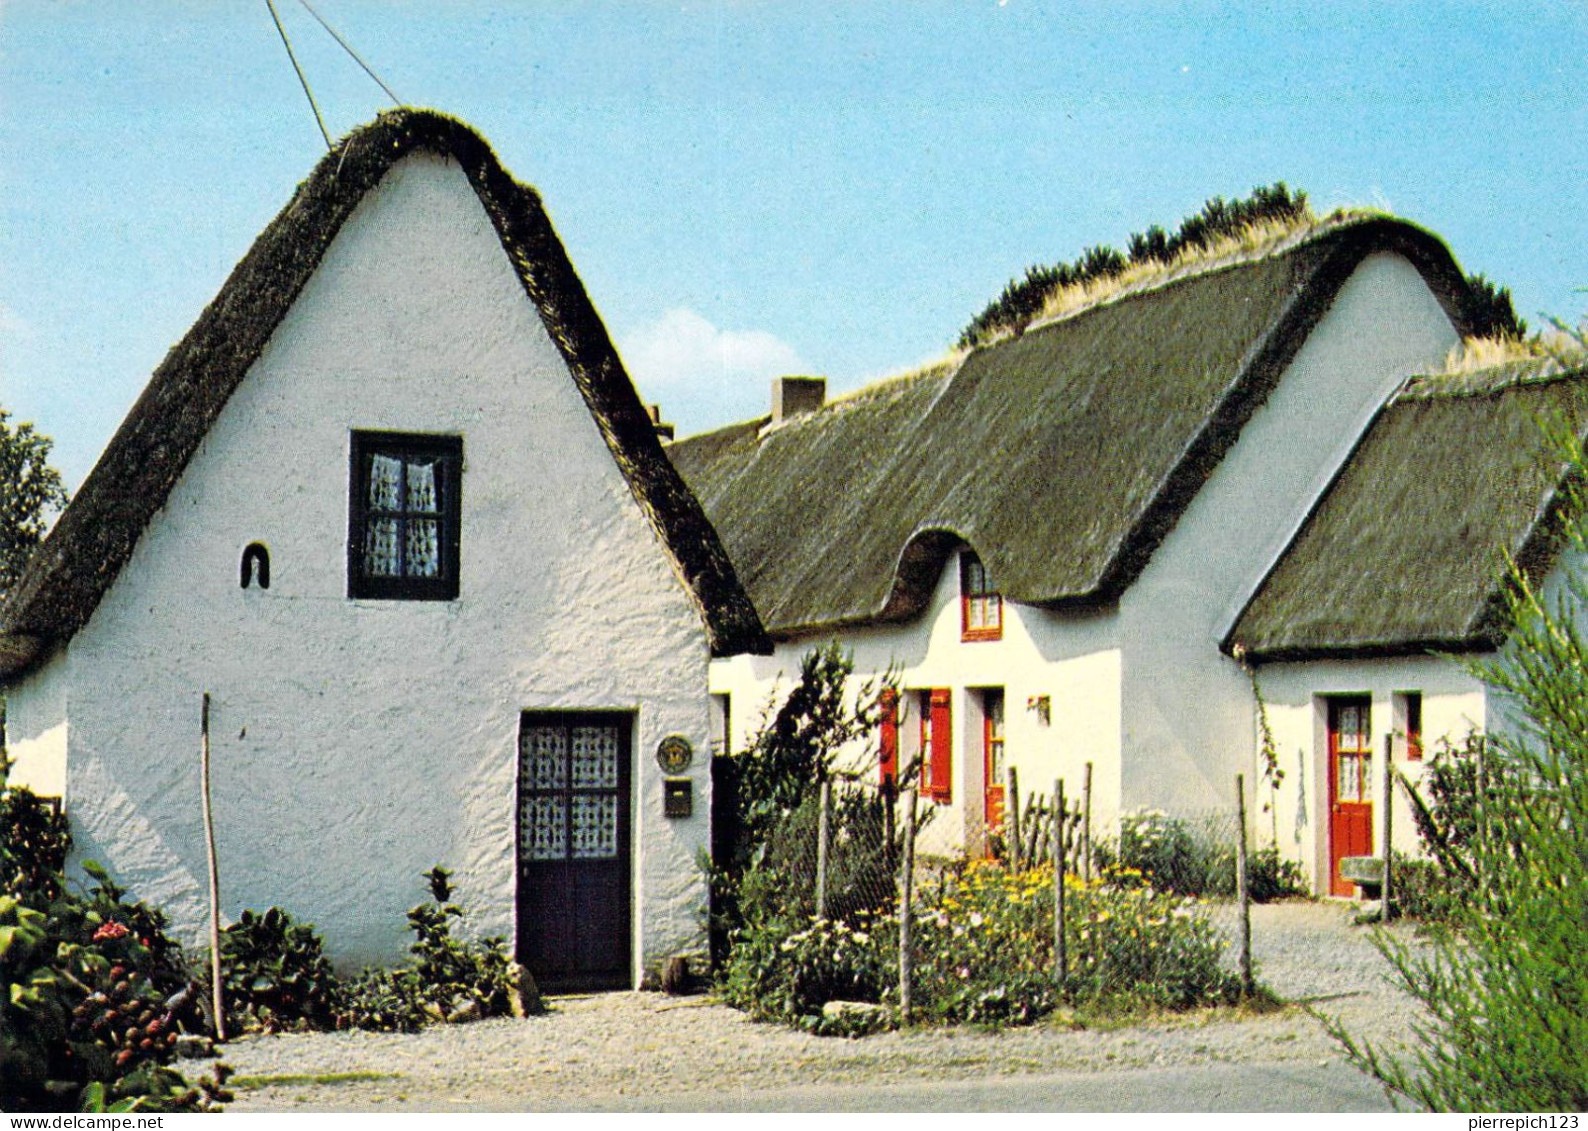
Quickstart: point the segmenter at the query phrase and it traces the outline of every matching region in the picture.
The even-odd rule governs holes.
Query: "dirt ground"
[[[1409,1002],[1384,983],[1384,966],[1365,928],[1350,926],[1348,909],[1341,904],[1297,902],[1254,908],[1253,947],[1259,978],[1291,1005],[1270,1011],[1217,1010],[1165,1017],[1127,1026],[1081,1029],[1057,1022],[998,1032],[964,1028],[913,1030],[853,1040],[816,1037],[749,1019],[707,997],[670,998],[644,992],[552,998],[546,1016],[430,1028],[417,1034],[329,1033],[255,1038],[228,1045],[224,1057],[240,1074],[235,1110],[520,1110],[712,1108],[743,1110],[786,1102],[789,1088],[815,1089],[813,1105],[885,1104],[893,1086],[933,1084],[952,1103],[1004,1106],[1002,1087],[1017,1107],[1021,1081],[1114,1075],[1121,1089],[1154,1083],[1169,1105],[1216,1110],[1221,1095],[1244,1107],[1260,1102],[1269,1110],[1286,1110],[1285,1081],[1342,1083],[1358,1103],[1373,1107],[1377,1092],[1344,1066],[1340,1050],[1308,1008],[1342,1018],[1353,1033],[1393,1047],[1406,1037]],[[1143,1110],[1144,1100],[1099,1081],[1092,1093],[1111,1106]],[[1228,1086],[1245,1081],[1254,1099]],[[1303,1088],[1296,1101],[1322,1102]],[[1197,1096],[1197,1079],[1215,1091]]]

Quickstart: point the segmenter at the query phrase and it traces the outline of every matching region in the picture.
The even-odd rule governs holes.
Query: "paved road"
[[[576,1106],[545,1108],[552,1111],[767,1112],[947,1112],[970,1111],[1033,1112],[1387,1112],[1393,1110],[1380,1087],[1343,1063],[1331,1062],[1326,1066],[1217,1065],[1195,1068],[1125,1070],[1102,1074],[1085,1072],[880,1085],[809,1086],[754,1092],[741,1089],[637,1098],[624,1096],[588,1100]]]

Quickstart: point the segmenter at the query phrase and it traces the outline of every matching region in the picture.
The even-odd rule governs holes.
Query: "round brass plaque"
[[[657,762],[663,771],[669,774],[680,774],[690,767],[693,759],[693,748],[688,739],[681,735],[673,734],[662,739],[657,748],[656,755]]]

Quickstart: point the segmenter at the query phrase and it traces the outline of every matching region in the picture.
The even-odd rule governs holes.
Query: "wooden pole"
[[[1066,814],[1062,779],[1054,779],[1054,809],[1053,864],[1055,899],[1055,911],[1054,926],[1057,982],[1061,990],[1067,981],[1068,968],[1065,933],[1065,908]]]
[[[1006,837],[1009,863],[1012,870],[1020,870],[1022,854],[1021,817],[1018,775],[1015,766],[1009,766],[1006,771],[1006,814],[1008,818],[1008,831]]]
[[[1487,794],[1487,770],[1486,741],[1480,737],[1477,742],[1476,750],[1474,814],[1476,839],[1480,847],[1479,859],[1487,852],[1488,827],[1485,817],[1489,801]],[[1486,879],[1489,869],[1485,868],[1476,872],[1477,895],[1479,907],[1485,914],[1492,911]]]
[[[913,923],[913,880],[915,849],[915,817],[917,790],[912,787],[905,791],[906,805],[904,839],[904,857],[900,887],[899,930],[899,995],[901,1024],[909,1024],[911,1020],[913,962],[912,945]]]
[[[1090,761],[1085,763],[1083,779],[1081,845],[1081,868],[1083,880],[1089,882],[1091,878],[1091,801],[1093,765]]]
[[[1393,844],[1393,783],[1394,779],[1393,746],[1393,734],[1388,732],[1385,736],[1385,748],[1382,834],[1383,878],[1381,888],[1381,908],[1380,921],[1388,923],[1393,917],[1392,898]]]
[[[831,779],[824,779],[820,785],[817,842],[815,914],[818,919],[827,919],[827,895],[829,859],[831,795]]]
[[[201,721],[201,789],[202,815],[207,846],[210,907],[210,934],[212,1001],[214,1016],[215,1040],[222,1042],[226,1041],[220,950],[220,905],[217,858],[212,809],[211,786],[210,695],[206,691],[202,698]]]
[[[1239,912],[1239,972],[1243,996],[1251,996],[1254,990],[1251,955],[1251,932],[1247,845],[1247,817],[1244,790],[1244,775],[1238,773],[1235,778],[1238,822],[1237,835],[1237,870],[1236,881]]]

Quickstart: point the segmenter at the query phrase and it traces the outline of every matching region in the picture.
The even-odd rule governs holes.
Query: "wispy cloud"
[[[675,308],[624,336],[619,346],[629,372],[645,399],[661,402],[665,414],[687,432],[755,415],[766,410],[769,379],[778,375],[807,373],[809,368],[792,346],[765,330],[722,330],[693,309]]]

